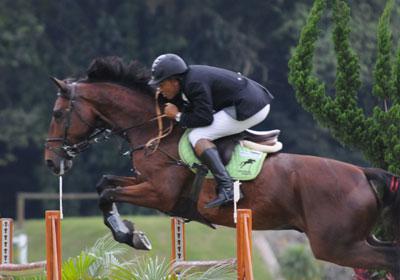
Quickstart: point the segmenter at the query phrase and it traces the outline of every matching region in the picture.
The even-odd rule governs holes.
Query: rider
[[[270,103],[273,98],[269,91],[256,82],[240,74],[223,69],[204,65],[187,65],[183,59],[177,55],[168,53],[161,55],[155,59],[152,65],[152,77],[148,85],[157,86],[164,97],[172,102],[179,94],[186,106],[178,104],[179,108],[171,103],[165,103],[164,112],[168,118],[176,120],[183,128],[193,128],[188,136],[189,140],[201,162],[207,166],[213,174],[217,184],[218,195],[216,199],[206,204],[206,208],[216,207],[233,201],[233,181],[222,162],[216,147],[212,141],[222,137],[239,133],[263,121],[268,115],[270,108]]]

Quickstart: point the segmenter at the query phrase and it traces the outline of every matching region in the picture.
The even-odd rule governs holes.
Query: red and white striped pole
[[[13,231],[14,227],[13,220],[11,219],[2,218],[1,220],[0,218],[0,229],[1,233],[0,240],[0,264],[8,264],[12,263],[13,253]]]
[[[171,224],[172,242],[171,259],[171,263],[182,261],[186,260],[186,250],[185,229],[185,224],[183,219],[173,217],[175,218],[171,218]]]

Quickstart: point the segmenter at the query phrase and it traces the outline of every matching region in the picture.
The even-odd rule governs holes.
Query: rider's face
[[[169,100],[173,99],[179,92],[180,90],[180,84],[178,80],[176,79],[168,79],[163,81],[159,84],[159,88],[164,97],[168,99]]]

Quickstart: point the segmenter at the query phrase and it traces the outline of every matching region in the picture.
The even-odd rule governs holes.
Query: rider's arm
[[[213,106],[211,94],[209,87],[199,82],[193,82],[185,88],[185,94],[190,101],[191,109],[190,111],[182,112],[181,113],[179,124],[183,127],[191,128],[196,127],[206,126],[211,124],[213,120]]]

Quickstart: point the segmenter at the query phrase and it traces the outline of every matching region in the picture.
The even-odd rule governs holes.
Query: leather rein
[[[158,148],[161,140],[170,134],[173,128],[173,123],[171,120],[169,126],[165,131],[163,128],[163,123],[162,119],[166,117],[166,115],[162,115],[158,102],[158,97],[161,91],[157,90],[155,98],[156,116],[137,124],[124,128],[115,129],[99,128],[92,125],[84,119],[75,105],[76,99],[76,83],[72,83],[71,95],[68,97],[60,92],[56,95],[62,97],[69,99],[69,107],[66,109],[67,115],[64,119],[64,132],[63,137],[49,137],[45,139],[45,148],[51,151],[62,158],[69,160],[71,160],[80,153],[88,149],[92,144],[104,142],[116,135],[122,135],[126,136],[126,132],[132,129],[137,128],[156,120],[158,125],[158,135],[148,141],[144,144],[134,148],[130,150],[131,153],[138,150],[145,149],[147,154],[154,153]],[[77,115],[78,119],[87,126],[95,131],[84,140],[75,144],[71,144],[68,140],[68,132],[71,125],[71,120],[73,111]],[[62,142],[61,146],[54,148],[49,145],[50,142]]]

